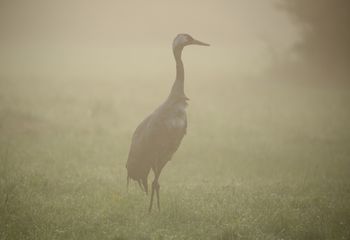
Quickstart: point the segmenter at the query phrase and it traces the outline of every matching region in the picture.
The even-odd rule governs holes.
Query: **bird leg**
[[[151,212],[153,204],[154,191],[155,192],[156,190],[157,200],[157,204],[158,210],[160,210],[159,193],[160,186],[157,179],[155,179],[152,183],[152,188],[151,197],[149,209],[149,212]]]
[[[151,212],[153,204],[154,191],[155,192],[156,190],[157,198],[157,204],[159,211],[160,209],[159,196],[159,192],[160,186],[158,182],[159,174],[156,174],[154,181],[152,183],[152,188],[150,204],[149,208],[149,212]]]
[[[141,191],[145,191],[141,183],[141,182],[140,178],[139,180],[137,180],[139,186],[141,190]]]
[[[151,212],[153,203],[154,191],[155,191],[155,187],[154,183],[155,183],[153,180],[152,184],[151,193],[151,198],[149,208],[149,212]]]
[[[128,174],[127,177],[127,193],[129,189],[129,186],[130,178]]]
[[[160,186],[157,180],[156,184],[156,188],[157,200],[157,205],[159,212],[160,210],[160,203],[159,194]]]
[[[158,180],[160,176],[161,171],[165,164],[161,164],[163,165],[153,167],[154,174],[155,176],[153,181],[152,184],[151,200],[150,201],[149,212],[151,212],[153,203],[154,192],[156,191],[157,199],[157,205],[159,212],[160,210],[160,201],[159,194],[160,186]]]
[[[147,196],[148,194],[148,187],[147,178],[143,178],[142,180],[142,184],[144,188],[144,190]]]

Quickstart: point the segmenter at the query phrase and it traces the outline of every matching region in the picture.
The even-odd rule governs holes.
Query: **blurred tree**
[[[346,0],[282,0],[280,7],[287,12],[302,29],[302,40],[296,45],[295,50],[303,63],[300,67],[304,66],[306,71],[315,73],[316,71],[321,76],[334,79],[334,77],[349,80],[350,64],[350,1]]]

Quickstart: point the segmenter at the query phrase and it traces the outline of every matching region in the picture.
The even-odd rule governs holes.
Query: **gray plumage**
[[[158,209],[160,209],[159,194],[160,187],[158,182],[161,171],[168,161],[170,161],[173,155],[179,147],[187,129],[187,118],[185,109],[189,100],[184,93],[184,70],[181,56],[183,48],[188,45],[193,44],[208,46],[210,45],[194,39],[189,34],[180,34],[174,39],[173,46],[173,51],[176,63],[176,78],[170,93],[165,102],[139,124],[133,135],[129,154],[126,166],[127,170],[127,178],[128,184],[130,178],[138,182],[141,188],[148,194],[148,185],[147,180],[150,170],[152,169],[155,177],[152,183],[151,196],[149,211],[151,211],[153,203],[154,192],[156,192]]]

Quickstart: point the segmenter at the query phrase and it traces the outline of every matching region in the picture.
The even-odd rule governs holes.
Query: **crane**
[[[209,46],[209,44],[196,40],[188,34],[178,34],[175,38],[172,45],[176,66],[176,77],[169,95],[167,99],[154,111],[140,123],[133,134],[128,159],[126,164],[127,172],[127,186],[130,179],[135,180],[140,186],[142,190],[148,194],[148,183],[147,181],[150,170],[152,169],[154,173],[154,179],[151,186],[151,196],[149,208],[149,212],[151,212],[153,203],[154,193],[156,193],[158,210],[160,210],[159,189],[160,191],[159,178],[163,168],[177,150],[186,132],[187,126],[186,106],[189,99],[184,92],[184,67],[181,57],[184,46],[195,45]]]

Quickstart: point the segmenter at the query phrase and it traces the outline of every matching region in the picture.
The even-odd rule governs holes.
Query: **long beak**
[[[210,46],[210,44],[205,43],[195,39],[193,39],[191,43],[191,44],[205,46]]]

